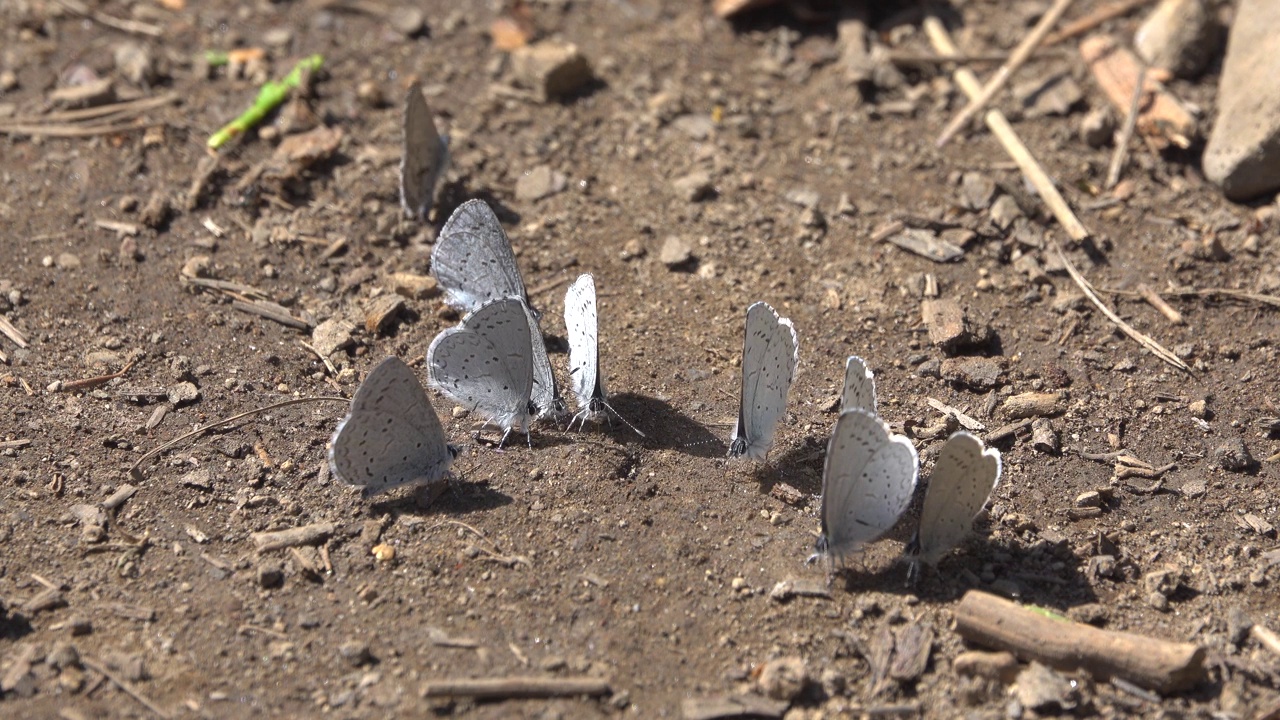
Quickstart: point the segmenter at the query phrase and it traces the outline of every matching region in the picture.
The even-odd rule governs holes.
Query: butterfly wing
[[[458,207],[443,227],[431,256],[431,270],[445,292],[448,304],[466,311],[472,311],[490,300],[514,297],[527,301],[526,290],[520,275],[508,237],[489,205],[482,200],[475,199],[467,202]]]
[[[846,371],[842,396],[841,412],[853,409],[861,409],[866,410],[874,414],[876,410],[876,404],[875,383],[873,374],[866,365],[864,360],[856,356],[849,356],[846,362]]]
[[[531,331],[523,302],[513,297],[487,303],[466,316],[459,326],[445,330],[432,341],[427,354],[430,385],[464,407],[477,411],[506,431],[518,425],[527,429],[533,381],[533,364],[531,358]]]
[[[595,285],[591,274],[582,274],[566,291],[564,315],[569,345],[569,364],[571,381],[580,411],[589,411],[597,385],[598,363],[598,333]]]
[[[332,439],[329,455],[330,466],[334,475],[346,483],[364,487],[367,494],[373,494],[406,484],[438,481],[446,475],[454,456],[446,441],[442,426],[416,376],[400,359],[393,356],[384,360],[370,372],[357,390],[349,413],[339,425]]]
[[[1001,456],[997,448],[985,448],[980,439],[966,432],[960,431],[952,435],[944,445],[931,476],[922,511],[917,539],[919,558],[927,563],[934,564],[969,533],[975,516],[979,513],[998,484],[1002,468]]]
[[[782,318],[766,303],[758,302],[748,307],[742,365],[742,392],[740,398],[739,415],[730,446],[730,457],[745,455],[757,461],[764,460],[773,443],[777,422],[785,412],[788,394],[798,363],[798,339],[793,325],[788,319]]]
[[[906,437],[891,434],[882,420],[867,411],[856,409],[840,414],[829,443],[824,469],[821,515],[822,531],[827,551],[837,557],[851,553],[891,529],[910,502],[918,476],[918,458],[914,447]]]
[[[404,142],[400,173],[400,187],[402,208],[406,216],[420,220],[425,220],[434,200],[436,186],[447,165],[448,153],[447,142],[439,135],[428,105],[422,93],[420,84],[414,82],[407,92],[403,123]]]
[[[524,306],[531,331],[531,339],[533,371],[533,384],[531,397],[539,418],[546,417],[559,418],[565,411],[564,401],[560,395],[548,355],[539,320],[530,307]]]

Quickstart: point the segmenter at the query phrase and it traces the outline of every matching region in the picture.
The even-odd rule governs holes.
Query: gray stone
[[[1212,454],[1213,461],[1222,469],[1233,472],[1243,472],[1252,469],[1257,463],[1242,439],[1238,437],[1232,437],[1225,441],[1214,450]]]
[[[122,76],[134,85],[149,85],[157,79],[154,57],[146,46],[132,42],[125,42],[116,46],[113,54],[116,68]]]
[[[531,202],[562,192],[567,186],[567,179],[565,175],[552,169],[546,165],[541,165],[524,174],[516,181],[515,194],[518,200]]]
[[[1002,230],[1007,230],[1019,218],[1024,217],[1024,213],[1015,200],[1010,195],[1002,195],[992,205],[990,212],[992,222]]]
[[[660,251],[659,260],[669,268],[674,268],[687,264],[692,258],[692,251],[690,245],[684,240],[678,236],[673,235],[666,238]]]
[[[200,391],[192,382],[179,382],[168,389],[167,394],[169,402],[175,406],[179,406],[196,401],[200,398]]]
[[[996,183],[987,175],[976,172],[967,172],[962,176],[960,190],[960,205],[966,209],[978,211],[990,207],[997,189]]]
[[[1218,91],[1218,115],[1203,156],[1203,170],[1208,179],[1221,187],[1228,199],[1245,200],[1280,188],[1280,54],[1275,51],[1273,38],[1280,37],[1280,5],[1270,0],[1241,0],[1231,29]]]
[[[1138,55],[1153,67],[1166,69],[1178,77],[1190,78],[1199,74],[1217,53],[1221,40],[1220,30],[1212,11],[1205,0],[1163,0],[1138,29],[1134,37],[1134,47]]]
[[[705,171],[695,171],[673,181],[672,186],[673,190],[677,196],[689,202],[696,202],[708,198],[714,194],[714,186],[709,173]]]
[[[1069,711],[1079,703],[1079,697],[1075,684],[1062,675],[1038,662],[1033,661],[1018,676],[1011,693],[1023,707],[1041,713],[1055,714],[1065,711]]]
[[[591,66],[575,45],[561,41],[547,40],[516,49],[511,55],[512,68],[515,75],[524,85],[532,89],[544,102],[569,96],[581,90],[593,77]]]
[[[1092,110],[1081,120],[1079,134],[1082,141],[1092,148],[1101,148],[1111,143],[1116,129],[1114,116],[1106,105]]]
[[[942,378],[952,383],[981,391],[989,390],[999,385],[1004,371],[1001,362],[995,358],[977,357],[948,358],[942,362],[940,371]]]

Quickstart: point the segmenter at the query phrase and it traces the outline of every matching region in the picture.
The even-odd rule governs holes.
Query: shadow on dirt
[[[727,449],[725,442],[701,423],[678,410],[667,402],[656,398],[627,393],[610,396],[610,405],[645,435],[644,446],[651,448],[670,448],[695,457],[712,458],[723,457]],[[612,432],[624,432],[635,438],[634,433],[619,422],[615,422]]]

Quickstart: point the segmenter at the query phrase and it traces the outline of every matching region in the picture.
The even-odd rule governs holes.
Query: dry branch
[[[1083,34],[1110,20],[1127,14],[1145,5],[1150,4],[1156,0],[1123,0],[1114,4],[1100,8],[1082,18],[1069,23],[1060,31],[1050,36],[1044,41],[1043,46],[1048,47]]]
[[[966,640],[989,648],[1009,650],[1025,661],[1035,660],[1065,671],[1084,669],[1100,680],[1118,677],[1164,694],[1189,689],[1205,679],[1204,649],[1194,644],[1171,642],[1130,633],[1103,630],[1063,618],[1058,619],[984,592],[972,590],[965,594],[956,610],[956,630]]]
[[[318,543],[333,534],[337,528],[335,524],[327,522],[323,522],[285,530],[256,533],[251,535],[257,549],[260,553],[274,550]]]
[[[481,700],[498,700],[522,698],[542,698],[576,696],[598,696],[610,693],[609,681],[598,678],[563,678],[516,676],[503,678],[458,679],[430,681],[425,684],[422,691],[423,697],[469,697]]]
[[[1085,279],[1068,259],[1060,247],[1055,242],[1054,246],[1062,263],[1078,286],[1091,301],[1097,307],[1115,324],[1125,333],[1145,347],[1162,360],[1171,365],[1190,374],[1191,370],[1182,360],[1153,339],[1132,327],[1122,319],[1100,299],[1089,282]]]
[[[1005,150],[1016,163],[1023,174],[1032,185],[1071,239],[1079,242],[1092,234],[1085,228],[1058,191],[1055,185],[1019,138],[1005,116],[997,110],[989,110],[984,117],[986,124]],[[959,54],[942,22],[935,16],[925,17],[923,26],[938,54],[949,56]],[[962,68],[955,71],[955,79],[969,97],[977,97],[981,87],[975,75],[968,69]]]
[[[941,148],[1005,86],[1013,73],[1027,61],[1069,6],[1072,0],[1057,0],[1054,4],[1041,18],[1035,27],[1014,50],[1008,59],[996,72],[976,96],[972,96],[967,106],[961,110],[945,128],[936,141],[936,146]]]

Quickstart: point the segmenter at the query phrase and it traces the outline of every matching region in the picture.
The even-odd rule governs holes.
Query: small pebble
[[[667,237],[663,244],[659,254],[659,260],[669,268],[673,269],[686,264],[692,259],[692,249],[689,243],[678,236],[673,235]]]

